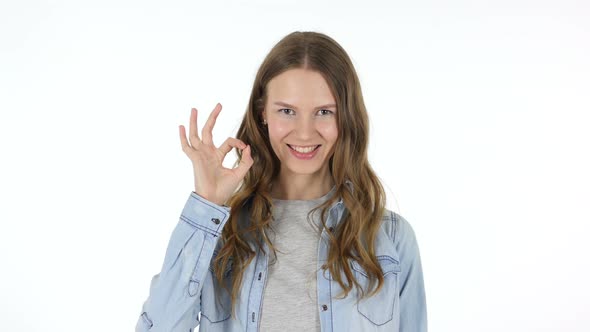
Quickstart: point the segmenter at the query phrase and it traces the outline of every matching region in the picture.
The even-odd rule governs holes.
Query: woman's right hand
[[[194,178],[195,192],[204,198],[218,205],[223,205],[232,195],[253,164],[253,160],[251,156],[251,148],[242,141],[236,138],[228,137],[222,145],[218,148],[214,146],[212,138],[212,131],[217,117],[222,108],[219,102],[210,115],[202,130],[202,139],[198,136],[197,117],[197,108],[191,108],[189,136],[190,146],[187,140],[184,126],[179,126],[181,145],[184,152],[190,159],[193,165],[194,171]],[[242,157],[238,166],[233,169],[225,168],[222,164],[225,157],[232,148],[237,148],[242,149]]]

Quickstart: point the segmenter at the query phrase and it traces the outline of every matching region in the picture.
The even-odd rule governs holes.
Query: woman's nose
[[[295,130],[298,135],[298,137],[302,139],[303,140],[313,137],[313,133],[314,133],[316,129],[315,126],[313,119],[308,119],[302,117],[302,118],[298,119]]]

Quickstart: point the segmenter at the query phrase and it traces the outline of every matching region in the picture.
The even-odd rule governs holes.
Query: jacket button
[[[328,309],[327,305],[323,304],[325,305],[322,305],[322,310],[325,311]]]
[[[333,229],[333,227],[329,227],[329,231],[332,232],[333,232],[334,227]]]
[[[220,224],[220,220],[217,218],[212,218],[211,221],[212,221],[216,224]]]

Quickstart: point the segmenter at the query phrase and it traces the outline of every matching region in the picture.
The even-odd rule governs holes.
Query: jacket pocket
[[[201,315],[212,323],[218,323],[227,320],[231,315],[231,297],[230,295],[217,280],[213,272],[213,267],[211,265],[201,293]],[[228,267],[223,275],[223,281],[227,287],[231,289],[231,277],[232,267],[230,262]]]
[[[380,265],[383,273],[384,283],[380,291],[371,297],[360,300],[357,305],[358,312],[373,324],[378,325],[382,325],[393,319],[394,309],[397,304],[398,298],[398,274],[401,270],[399,262],[392,257],[386,255],[382,255],[377,257],[378,262]],[[366,293],[370,291],[368,288],[369,284],[368,274],[356,261],[352,261],[352,267],[354,270],[355,277]],[[378,284],[375,282],[374,287]]]

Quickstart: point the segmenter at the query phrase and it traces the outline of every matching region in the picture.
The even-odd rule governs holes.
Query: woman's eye
[[[281,112],[285,114],[288,114],[282,111],[293,111],[290,109],[280,109],[279,112]]]
[[[295,112],[291,109],[279,109],[279,113],[280,112],[284,114],[291,115],[292,113],[291,114],[287,112]],[[322,109],[317,112],[327,112],[320,115],[329,115],[334,113],[333,111],[325,109]]]

